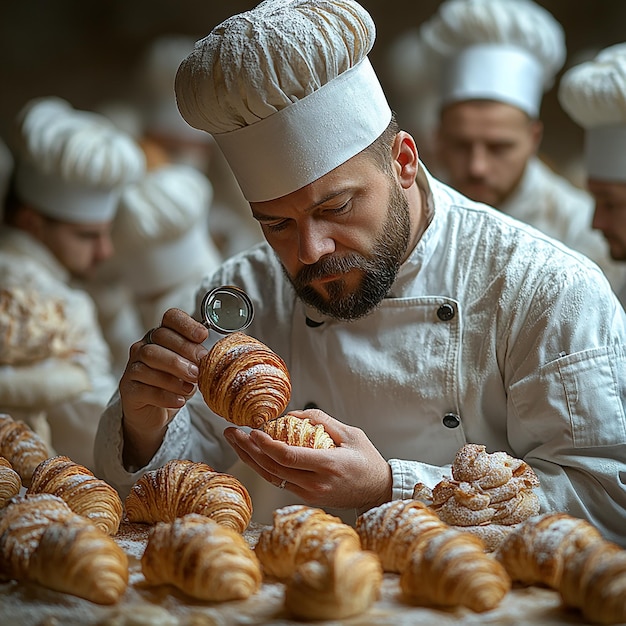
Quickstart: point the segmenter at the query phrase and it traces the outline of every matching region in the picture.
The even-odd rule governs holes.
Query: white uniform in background
[[[576,187],[563,177],[558,175],[539,159],[535,157],[528,162],[524,175],[517,188],[499,209],[508,215],[533,226],[542,232],[564,243],[573,249],[584,254],[599,265],[606,275],[615,292],[626,285],[626,266],[612,261],[607,253],[607,246],[600,233],[592,229],[592,224],[594,205],[593,198],[585,191]]]
[[[105,252],[97,252],[92,240],[96,231],[100,240],[115,216],[122,187],[144,174],[145,160],[141,148],[127,135],[117,130],[106,118],[88,111],[78,111],[60,97],[31,99],[20,111],[16,120],[15,211],[10,226],[3,224],[0,230],[0,288],[33,289],[39,296],[60,299],[70,331],[71,353],[66,359],[84,370],[88,378],[84,387],[56,394],[57,400],[41,407],[40,399],[55,396],[45,375],[20,378],[23,388],[7,390],[6,397],[0,397],[0,409],[7,410],[7,404],[19,397],[21,412],[44,411],[47,420],[51,445],[55,453],[69,456],[76,462],[93,468],[93,443],[99,415],[116,389],[117,382],[112,373],[109,349],[102,336],[94,303],[86,291],[73,286],[71,271],[87,272]],[[52,249],[85,237],[71,229],[91,226],[87,247],[76,247],[85,257],[76,260],[76,266],[70,267],[74,259],[69,257],[61,261],[63,251]],[[8,376],[22,369],[9,363],[3,373]],[[47,237],[37,238],[41,229],[52,231]]]
[[[219,284],[234,284],[246,290],[253,300],[256,318],[246,332],[266,343],[285,359],[292,378],[292,399],[287,409],[301,409],[312,404],[341,421],[363,429],[393,470],[393,498],[410,498],[416,481],[432,486],[447,475],[456,451],[467,442],[481,442],[491,451],[503,450],[530,463],[542,482],[538,494],[544,509],[561,510],[592,520],[608,538],[624,543],[623,510],[626,506],[626,489],[622,477],[626,471],[626,424],[624,386],[618,379],[626,364],[626,317],[601,271],[586,258],[494,210],[470,201],[426,174],[417,179],[435,209],[433,220],[400,272],[390,294],[372,314],[348,323],[322,318],[298,302],[272,251],[265,244],[226,262],[199,293]],[[143,471],[159,467],[173,457],[207,462],[221,471],[229,470],[237,457],[221,435],[228,423],[209,410],[198,392],[170,423],[164,442],[149,464],[134,474],[122,466],[121,409],[116,401],[104,413],[98,435],[98,473],[125,494]],[[259,523],[271,523],[271,511],[297,499],[257,477],[245,475]],[[307,317],[323,324],[313,327],[307,323]],[[353,515],[336,512],[349,521]]]
[[[583,127],[585,134],[584,166],[587,183],[597,202],[594,217],[594,226],[609,240],[612,256],[626,272],[626,41],[603,49],[592,59],[570,68],[563,76],[559,85],[558,98],[563,108],[577,124]],[[622,304],[626,307],[626,280],[616,287],[616,292]]]

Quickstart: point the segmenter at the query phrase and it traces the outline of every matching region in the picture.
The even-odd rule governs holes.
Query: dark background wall
[[[133,78],[131,70],[148,43],[156,36],[167,33],[181,33],[200,38],[229,15],[252,8],[258,3],[253,0],[107,0],[100,2],[84,0],[1,0],[0,5],[0,136],[7,140],[13,118],[21,106],[31,97],[53,95],[67,98],[76,108],[90,108],[107,99],[123,98],[131,86]],[[626,0],[539,0],[565,27],[570,61],[588,49],[596,49],[626,40]],[[416,26],[436,11],[441,0],[362,0],[362,4],[369,10],[377,23],[378,37],[371,58],[386,88],[385,53],[396,35]],[[556,161],[580,149],[581,133],[559,108],[554,87],[544,98],[543,113],[546,129],[543,149],[545,154]],[[393,90],[389,88],[391,103],[393,107]]]

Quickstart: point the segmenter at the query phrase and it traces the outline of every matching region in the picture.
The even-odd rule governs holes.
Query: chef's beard
[[[305,266],[294,278],[285,272],[300,299],[323,314],[339,320],[355,320],[365,316],[378,306],[389,292],[405,256],[410,240],[410,223],[408,203],[397,182],[393,180],[390,194],[388,214],[380,233],[375,240],[372,253],[368,257],[355,252],[340,257],[336,256],[324,257],[314,264]],[[362,274],[361,282],[354,291],[348,291],[346,282],[340,278],[325,284],[326,295],[322,296],[310,286],[311,282],[329,275],[346,273],[351,270],[360,270]]]

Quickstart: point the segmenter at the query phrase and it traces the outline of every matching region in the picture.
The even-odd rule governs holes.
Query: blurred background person
[[[621,262],[626,261],[626,43],[620,43],[601,50],[595,58],[572,67],[564,74],[559,85],[558,96],[562,107],[585,132],[584,162],[587,186],[596,201],[592,225],[602,233],[608,244],[612,258]],[[622,304],[626,306],[626,287],[616,292]]]
[[[111,228],[123,186],[140,177],[144,173],[145,159],[139,146],[104,117],[87,111],[78,111],[62,98],[49,97],[32,99],[23,107],[16,120],[14,153],[15,170],[7,197],[0,235],[0,288],[7,290],[22,289],[59,303],[62,317],[70,330],[68,338],[68,353],[73,363],[84,369],[88,380],[88,387],[70,400],[45,406],[52,446],[55,451],[89,467],[93,465],[93,443],[99,415],[115,390],[118,381],[112,375],[110,353],[99,326],[95,306],[85,290],[76,286],[76,281],[88,281],[98,266],[112,256]]]
[[[195,308],[195,297],[202,279],[213,272],[221,262],[221,256],[209,234],[208,229],[212,192],[211,182],[203,173],[188,165],[166,164],[147,172],[144,178],[124,189],[113,231],[117,254],[116,262],[122,270],[121,277],[129,286],[142,326],[142,334],[160,324],[164,312],[172,306],[192,314]]]
[[[171,33],[161,35],[149,43],[139,56],[134,69],[133,92],[129,94],[128,103],[104,102],[99,109],[123,127],[134,133],[153,166],[166,163],[182,164],[194,167],[208,176],[213,188],[211,215],[208,225],[211,236],[221,255],[225,258],[246,249],[262,240],[262,233],[257,222],[251,218],[248,206],[231,171],[213,138],[189,126],[179,114],[174,91],[174,79],[180,62],[193,50],[196,41],[191,35]]]
[[[566,57],[565,37],[561,26],[548,11],[531,0],[447,0],[441,4],[437,13],[421,25],[420,32],[425,61],[438,85],[439,115],[436,143],[437,162],[445,181],[472,199],[492,205],[507,214],[531,225],[591,258],[604,270],[615,289],[624,283],[625,271],[611,260],[605,242],[591,227],[593,201],[590,195],[547,166],[538,156],[543,134],[540,111],[543,94],[551,86]]]

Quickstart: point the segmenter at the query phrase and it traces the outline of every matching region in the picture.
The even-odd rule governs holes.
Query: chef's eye
[[[287,228],[288,220],[282,220],[275,222],[263,222],[262,225],[268,232],[275,233],[279,232]]]

